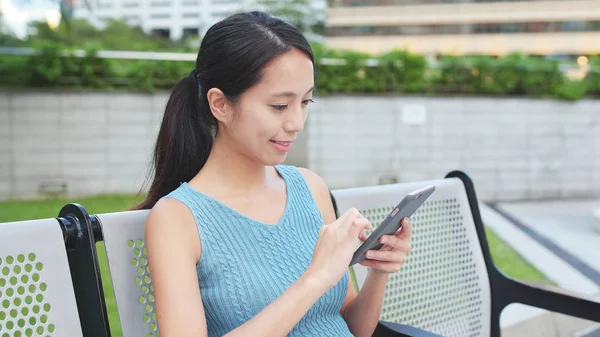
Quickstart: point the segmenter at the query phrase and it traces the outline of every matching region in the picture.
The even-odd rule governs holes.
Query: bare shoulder
[[[329,188],[325,180],[320,176],[316,173],[306,168],[298,167],[299,172],[302,174],[308,185],[310,189],[314,199],[322,214],[324,218],[326,223],[334,222],[335,218],[335,214],[331,200]]]
[[[306,168],[298,167],[299,172],[303,175],[304,179],[306,180],[313,195],[326,194],[329,198],[329,189],[325,180],[316,173]]]
[[[145,233],[146,241],[148,241],[159,249],[159,247],[165,246],[177,243],[188,252],[193,254],[194,258],[199,258],[200,250],[200,242],[196,227],[195,221],[191,212],[185,204],[173,198],[163,198],[156,203],[154,207],[150,210],[146,219],[145,228]]]

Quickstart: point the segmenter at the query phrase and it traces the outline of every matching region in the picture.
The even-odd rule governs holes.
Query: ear
[[[211,88],[207,93],[207,98],[208,102],[211,112],[216,119],[226,125],[231,121],[233,112],[232,108],[224,94],[220,89],[216,88]]]

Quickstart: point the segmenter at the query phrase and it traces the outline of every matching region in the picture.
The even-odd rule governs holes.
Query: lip
[[[283,141],[271,140],[270,142],[274,145],[276,149],[282,152],[286,152],[290,151],[293,143],[293,141]]]

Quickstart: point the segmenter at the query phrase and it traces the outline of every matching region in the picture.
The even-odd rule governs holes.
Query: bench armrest
[[[417,328],[406,325],[383,321],[380,321],[372,337],[441,337],[440,335],[436,334]]]
[[[509,302],[513,302],[521,303],[543,309],[593,321],[600,322],[600,299],[588,296],[553,286],[538,284],[531,282],[510,279],[508,286],[504,288],[510,291]]]

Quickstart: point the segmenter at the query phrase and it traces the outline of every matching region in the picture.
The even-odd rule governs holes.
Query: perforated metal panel
[[[40,220],[5,223],[0,223],[0,337],[63,336],[76,337],[82,334],[62,232],[56,219],[44,219]]]
[[[148,210],[111,213],[97,215],[102,227],[109,268],[123,333],[123,337],[135,337],[139,336],[150,337],[159,336],[154,308],[154,301],[153,290],[144,239],[144,227]]]
[[[354,206],[370,221],[375,229],[406,193],[429,184],[436,184],[436,191],[412,216],[413,229],[411,242],[413,248],[409,255],[407,262],[398,273],[391,275],[387,285],[381,319],[387,321],[405,324],[437,333],[446,336],[468,337],[489,336],[491,303],[488,277],[466,194],[461,181],[453,178],[434,181],[376,186],[333,191],[340,213]],[[360,265],[354,265],[354,271],[360,288],[363,284],[368,270]]]

